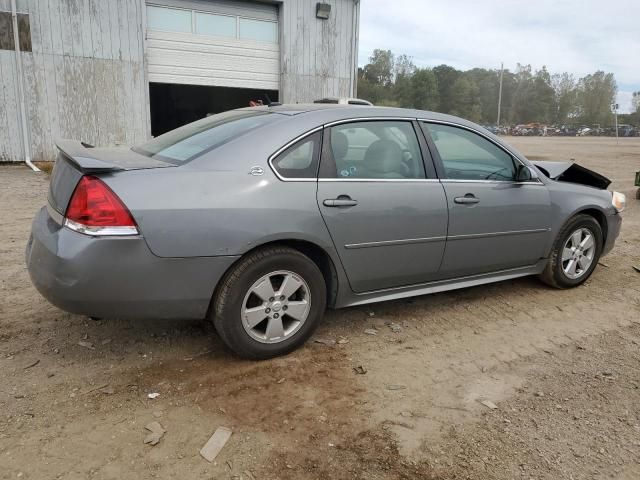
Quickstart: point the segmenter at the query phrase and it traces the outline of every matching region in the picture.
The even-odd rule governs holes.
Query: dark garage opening
[[[157,136],[178,127],[213,114],[237,108],[248,107],[250,101],[262,100],[265,104],[278,101],[278,90],[268,90],[174,84],[154,83],[149,83],[150,98],[151,130],[153,136]]]

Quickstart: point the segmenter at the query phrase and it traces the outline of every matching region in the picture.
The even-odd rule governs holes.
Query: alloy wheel
[[[244,298],[241,311],[242,323],[245,330],[252,339],[262,343],[279,343],[289,338],[297,332],[308,318],[311,304],[311,299],[309,286],[303,278],[291,271],[282,270],[266,274],[257,280],[249,289]]]
[[[578,279],[588,271],[594,260],[596,246],[593,233],[588,228],[579,228],[568,238],[562,250],[562,268],[565,275],[572,280]]]

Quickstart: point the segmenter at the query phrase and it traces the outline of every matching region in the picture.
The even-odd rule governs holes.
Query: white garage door
[[[280,64],[277,7],[272,5],[237,1],[160,0],[147,3],[147,53],[150,82],[279,90]]]

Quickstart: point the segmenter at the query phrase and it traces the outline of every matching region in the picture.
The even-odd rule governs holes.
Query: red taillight
[[[138,234],[136,224],[128,209],[113,191],[101,180],[93,176],[83,176],[77,184],[66,211],[66,225],[82,233],[111,235]]]

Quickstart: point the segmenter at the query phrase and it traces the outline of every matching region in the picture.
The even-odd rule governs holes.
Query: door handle
[[[456,197],[454,198],[454,202],[458,204],[476,204],[480,202],[481,201],[472,194],[466,194],[465,196],[461,197]]]
[[[322,204],[328,207],[344,207],[355,206],[358,204],[357,200],[352,200],[349,196],[341,195],[337,198],[333,199],[325,199]]]

